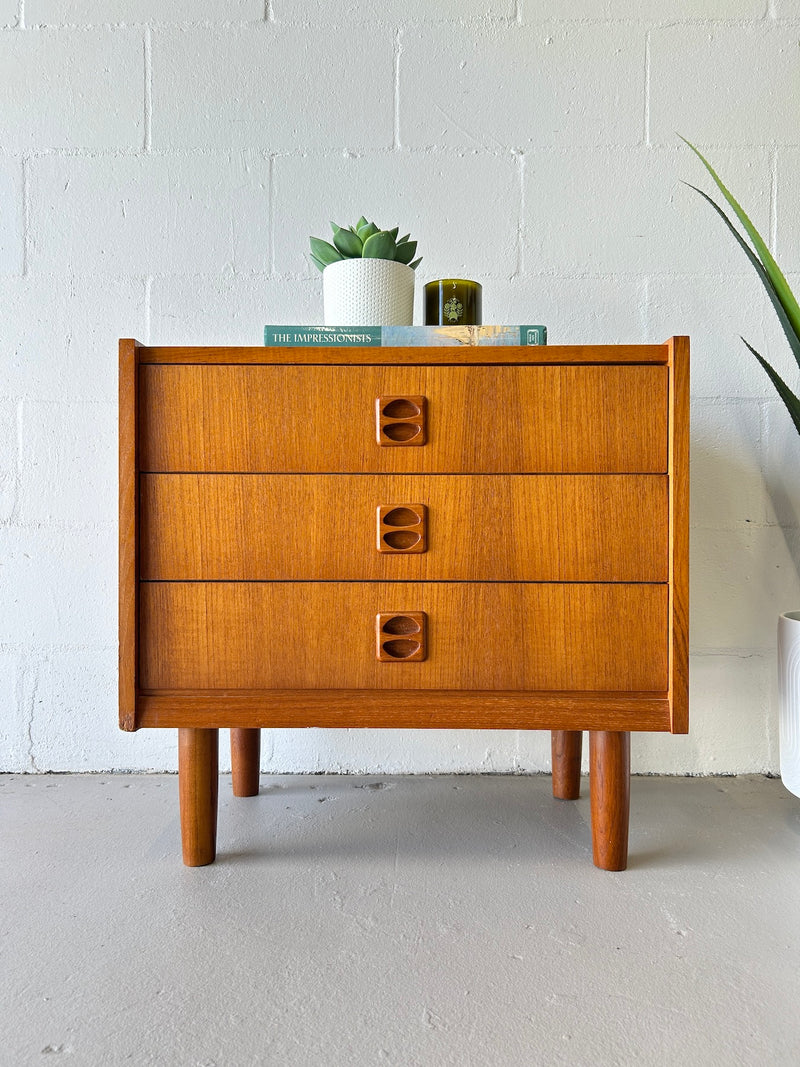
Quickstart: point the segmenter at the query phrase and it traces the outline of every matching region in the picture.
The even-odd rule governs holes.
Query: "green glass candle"
[[[475,281],[462,279],[439,279],[427,283],[424,287],[425,325],[482,325],[482,286]]]

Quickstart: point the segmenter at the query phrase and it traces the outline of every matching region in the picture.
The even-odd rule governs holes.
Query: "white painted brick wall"
[[[78,401],[83,400],[117,402],[118,374],[116,347],[121,323],[126,323],[132,336],[142,336],[146,329],[147,314],[146,303],[148,285],[145,277],[117,277],[93,274],[90,283],[68,270],[52,273],[40,272],[2,280],[2,314],[0,318],[0,348],[2,387],[8,396],[44,400]],[[116,419],[111,428],[116,431]]]
[[[32,27],[43,25],[67,26],[74,25],[165,23],[193,24],[198,22],[231,23],[242,21],[263,22],[265,12],[265,0],[192,0],[24,0],[26,24]]]
[[[261,155],[233,154],[174,155],[154,152],[146,155],[79,156],[71,155],[44,155],[30,161],[28,247],[31,275],[37,271],[122,276],[207,271],[227,268],[265,272],[268,266],[269,235],[268,214],[270,161]]]
[[[693,129],[693,139],[706,145],[749,146],[760,143],[798,143],[797,101],[800,96],[800,70],[796,22],[785,24],[762,20],[754,24],[674,25],[654,28],[650,35],[650,87],[648,111],[652,144],[673,144],[675,130]],[[741,90],[741,102],[730,90],[732,82]]]
[[[141,102],[143,83],[143,44],[140,30],[43,30],[5,33],[0,38],[0,142],[6,151],[17,152],[50,149],[73,149],[102,150],[124,148],[137,149],[142,146],[144,125]]]
[[[108,520],[108,501],[116,491],[116,475],[114,419],[117,404],[83,400],[74,402],[29,400],[20,400],[19,431],[23,447],[19,459],[20,490],[16,510],[20,523],[33,525],[62,524],[69,526],[88,524],[102,524]]]
[[[606,144],[638,144],[642,134],[643,110],[642,73],[645,61],[645,39],[638,24],[582,24],[549,22],[529,25],[467,24],[455,31],[433,35],[429,25],[402,32],[399,95],[399,133],[401,146],[413,148],[480,148],[497,152],[517,147],[534,153],[542,147]]]
[[[152,335],[165,345],[256,343],[262,338],[264,323],[285,321],[286,309],[292,307],[299,323],[310,323],[318,320],[322,300],[321,277],[315,270],[315,277],[286,279],[274,276],[267,278],[262,274],[243,274],[228,270],[217,276],[164,276],[153,278],[150,290],[150,328]]]
[[[787,273],[800,271],[800,212],[796,209],[800,201],[800,147],[782,147],[777,150],[775,163],[776,179],[775,209],[776,215],[775,253],[780,257],[781,268]],[[800,129],[795,135],[800,139]]]
[[[246,27],[169,29],[153,33],[152,66],[153,147],[160,150],[223,149],[263,149],[271,152],[292,151],[301,146],[336,151],[344,148],[373,151],[392,147],[394,116],[393,86],[394,32],[390,26],[377,25],[369,34],[368,47],[356,45],[350,27],[328,27],[323,48],[308,26],[284,26],[273,23]]]
[[[23,165],[21,159],[10,156],[0,156],[0,278],[21,273],[24,265],[23,256],[23,219],[24,215],[23,176]]]
[[[733,270],[744,273],[748,263],[739,261],[715,214],[701,203],[699,196],[681,184],[682,177],[699,184],[701,176],[681,148],[650,148],[643,145],[632,148],[593,148],[535,151],[525,167],[525,223],[528,239],[526,248],[535,258],[534,263],[547,263],[560,272],[579,273],[588,270],[605,274],[692,274]],[[719,168],[751,208],[755,225],[768,229],[770,176],[766,151],[751,152],[749,165],[736,165],[736,157],[725,150],[714,153]]]
[[[727,273],[722,257],[718,269],[705,275],[693,274],[682,275],[666,274],[650,276],[647,283],[647,333],[651,338],[671,336],[683,328],[690,336],[693,344],[691,374],[693,397],[717,398],[724,404],[733,398],[766,398],[774,395],[769,380],[739,339],[743,334],[755,345],[775,356],[775,362],[788,371],[788,356],[784,357],[784,349],[788,349],[773,309],[754,273],[738,273],[745,256],[735,257],[730,246],[729,267],[737,273]],[[721,252],[728,235],[721,222],[705,239]],[[686,239],[692,249],[694,244],[687,226]],[[695,211],[704,206],[697,202]]]
[[[692,336],[692,731],[688,738],[639,734],[633,744],[633,770],[684,774],[777,770],[774,630],[778,611],[800,607],[800,442],[769,384],[738,338],[742,333],[796,383],[797,373],[759,282],[719,221],[683,181],[709,187],[699,163],[675,136],[681,132],[705,149],[775,248],[795,287],[800,289],[800,10],[795,0],[393,0],[380,5],[315,0],[0,0],[0,769],[19,771],[175,768],[175,741],[168,730],[121,734],[116,728],[116,340],[123,335],[154,343],[258,343],[264,322],[319,320],[321,279],[307,261],[307,236],[364,212],[413,230],[424,258],[418,282],[452,271],[483,280],[488,322],[546,321],[553,343],[659,341],[679,331]],[[547,734],[506,732],[278,731],[264,737],[264,768],[274,771],[536,771],[550,766]]]
[[[0,522],[9,522],[15,515],[18,493],[18,415],[19,403],[12,400],[0,400]]]
[[[274,216],[274,263],[277,273],[317,273],[308,260],[306,232],[322,237],[330,236],[329,218],[343,225],[354,221],[363,213],[390,226],[401,223],[419,240],[424,262],[421,268],[427,278],[444,276],[450,272],[508,278],[516,273],[520,251],[519,236],[522,191],[520,164],[510,153],[481,155],[444,152],[433,154],[384,153],[373,156],[286,156],[275,159],[274,192],[279,209]],[[327,208],[332,202],[338,206],[335,212]]]

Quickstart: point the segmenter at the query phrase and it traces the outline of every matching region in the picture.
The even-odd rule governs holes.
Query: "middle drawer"
[[[326,475],[142,474],[141,478],[140,573],[143,580],[184,581],[422,581],[426,580],[656,582],[668,581],[668,485],[664,475]],[[401,508],[424,504],[428,550],[391,553],[379,551],[378,508]]]

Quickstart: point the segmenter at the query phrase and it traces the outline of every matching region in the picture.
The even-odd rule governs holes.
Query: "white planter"
[[[413,314],[415,271],[407,265],[390,260],[354,258],[336,262],[326,267],[323,272],[324,324],[328,326],[360,326],[413,325]]]
[[[783,785],[796,796],[800,796],[800,612],[789,612],[780,616],[778,622],[779,719],[780,767]]]

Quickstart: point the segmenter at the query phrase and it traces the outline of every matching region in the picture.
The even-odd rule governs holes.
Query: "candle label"
[[[424,288],[425,298],[425,325],[435,325],[457,327],[480,324],[482,320],[482,289],[479,283],[471,280],[446,278],[427,282]]]

